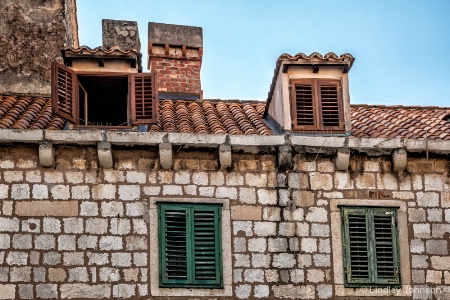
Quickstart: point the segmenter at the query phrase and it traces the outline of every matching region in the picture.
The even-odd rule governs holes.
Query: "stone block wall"
[[[41,168],[38,164],[38,148],[34,145],[10,145],[0,147],[0,299],[79,299],[94,298],[147,299],[151,297],[150,276],[155,270],[157,262],[149,260],[149,197],[192,198],[229,198],[231,211],[232,287],[232,299],[338,299],[345,296],[361,296],[359,289],[346,289],[338,284],[334,260],[341,250],[336,248],[332,236],[340,234],[340,229],[332,226],[331,207],[334,201],[347,199],[364,205],[368,201],[401,201],[406,207],[407,230],[399,234],[408,236],[408,256],[400,258],[409,262],[409,272],[403,275],[405,291],[365,291],[368,296],[402,296],[413,299],[447,299],[450,295],[450,256],[449,252],[450,214],[450,185],[448,181],[449,161],[444,157],[429,158],[410,157],[407,170],[401,174],[391,172],[390,157],[368,157],[356,154],[352,155],[349,172],[335,171],[333,157],[311,154],[295,154],[294,170],[278,173],[275,153],[259,154],[234,153],[232,170],[217,171],[217,156],[214,151],[180,150],[175,153],[173,170],[160,170],[157,149],[113,148],[115,169],[98,168],[95,147],[57,146],[55,168]]]

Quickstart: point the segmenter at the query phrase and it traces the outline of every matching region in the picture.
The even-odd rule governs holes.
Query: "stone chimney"
[[[40,96],[48,96],[52,93],[50,83],[51,77],[51,61],[62,62],[60,50],[65,47],[78,47],[78,30],[76,14],[76,0],[49,0],[47,1],[0,1],[0,39],[1,43],[0,78],[0,94],[6,94]]]
[[[200,75],[203,47],[203,39],[202,28],[198,27],[158,23],[149,22],[148,31],[148,67],[151,72],[156,72],[157,83],[159,94],[159,99],[176,99],[192,100],[202,98],[202,93]]]
[[[124,21],[120,20],[102,19],[102,39],[103,47],[110,48],[114,46],[118,46],[124,49],[134,49],[140,52],[140,47],[141,47],[139,35],[137,22],[133,21]]]

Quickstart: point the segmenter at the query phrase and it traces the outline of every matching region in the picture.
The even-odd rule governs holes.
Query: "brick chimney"
[[[151,72],[156,72],[159,95],[159,99],[176,99],[193,100],[201,98],[203,93],[201,87],[200,72],[201,68],[203,47],[203,39],[202,28],[198,27],[158,23],[149,22],[148,31],[148,67]]]

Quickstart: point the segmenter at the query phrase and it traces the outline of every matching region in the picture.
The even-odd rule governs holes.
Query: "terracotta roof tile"
[[[248,134],[271,135],[272,132],[265,123],[262,117],[265,110],[265,103],[257,102],[240,102],[209,100],[188,101],[178,100],[159,100],[159,123],[149,126],[149,131],[156,132],[176,132],[199,133],[228,134]],[[423,139],[425,138],[450,140],[450,121],[446,121],[450,115],[450,108],[428,107],[384,106],[353,105],[351,113],[353,126],[352,133],[353,137],[386,137]],[[0,95],[0,128],[29,129],[50,129],[61,130],[67,121],[52,113],[50,98]]]
[[[353,130],[353,135],[359,137],[385,137],[408,138],[416,138],[421,139],[425,138],[434,139],[450,139],[450,122],[445,120],[446,116],[450,115],[450,108],[435,107],[403,106],[386,106],[352,105],[352,125],[358,130]],[[374,134],[370,131],[375,129]]]
[[[258,103],[239,103],[223,101],[214,101],[202,100],[198,101],[166,100],[160,100],[159,105],[159,124],[150,126],[149,131],[178,132],[203,133],[226,134],[257,134],[268,135],[273,134],[261,118],[266,105]]]
[[[20,129],[62,129],[66,120],[52,114],[51,103],[50,98],[17,96],[4,96],[0,95],[0,128],[3,129],[7,128]]]

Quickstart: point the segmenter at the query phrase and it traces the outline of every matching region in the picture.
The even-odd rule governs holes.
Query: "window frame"
[[[313,78],[307,78],[305,79],[291,79],[289,83],[291,111],[292,131],[295,132],[305,132],[328,131],[332,131],[338,133],[345,133],[345,127],[343,105],[343,92],[341,80],[337,79]],[[323,118],[321,88],[319,88],[324,85],[335,85],[337,90],[337,105],[339,126],[325,126],[323,123]],[[313,125],[298,125],[296,89],[297,84],[298,85],[310,86],[312,93],[312,103]]]
[[[230,207],[231,200],[227,198],[195,197],[155,197],[153,196],[149,198],[148,216],[146,213],[146,218],[148,218],[149,230],[149,248],[150,255],[146,265],[149,267],[149,282],[150,296],[157,297],[233,297],[233,270],[232,263],[233,257],[232,246],[231,205]],[[158,229],[158,202],[177,203],[210,203],[222,205],[221,221],[222,230],[221,234],[222,240],[222,244],[223,288],[183,288],[179,287],[169,288],[163,288],[159,286],[159,252]]]
[[[134,126],[156,124],[159,120],[157,83],[155,72],[145,73],[109,72],[98,72],[76,71],[56,62],[52,62],[52,77],[51,88],[52,108],[53,112],[61,117],[66,119],[74,124],[76,128],[105,128],[128,129]],[[80,108],[80,101],[85,101],[80,99],[79,90],[80,83],[77,76],[93,76],[112,77],[116,76],[127,77],[128,81],[127,100],[127,125],[123,126],[111,126],[87,125],[80,122],[81,116]],[[151,82],[151,101],[152,117],[138,116],[137,110],[136,87],[135,85],[137,77],[146,78],[150,78]],[[70,99],[66,99],[66,107],[61,108],[58,99],[58,95],[59,88],[65,88],[58,85],[58,81],[59,69],[71,76],[71,89],[72,91]],[[68,107],[68,100],[70,100],[70,107]],[[141,106],[145,105],[142,101]],[[150,105],[147,101],[146,105]],[[67,91],[67,87],[64,89]],[[145,98],[144,94],[142,97]]]
[[[165,288],[206,288],[208,289],[223,288],[222,244],[221,233],[222,232],[221,217],[222,205],[218,204],[192,203],[176,203],[158,202],[158,230],[159,252],[159,278],[160,276],[159,286]],[[165,261],[167,250],[165,237],[163,233],[166,232],[166,210],[179,211],[186,211],[186,237],[187,271],[187,280],[177,279],[166,279],[167,271],[167,267]],[[194,244],[195,231],[194,214],[198,211],[203,211],[214,212],[214,220],[215,224],[214,228],[215,250],[216,280],[199,280],[195,278],[195,242]]]
[[[398,220],[398,215],[397,211],[399,207],[386,206],[382,207],[372,206],[339,206],[341,218],[342,243],[344,274],[344,287],[383,287],[400,288],[402,285],[401,275],[399,243]],[[350,275],[352,274],[350,246],[350,235],[348,219],[349,214],[364,216],[366,229],[367,239],[368,278],[362,279],[355,279]],[[392,280],[382,279],[378,277],[377,272],[379,266],[376,260],[376,245],[375,215],[384,215],[391,215],[391,235],[393,258],[393,266],[397,276],[397,281],[393,282]]]

